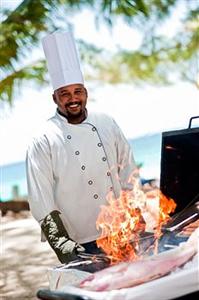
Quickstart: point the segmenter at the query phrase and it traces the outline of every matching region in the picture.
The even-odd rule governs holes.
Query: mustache
[[[65,104],[65,106],[66,108],[70,106],[71,105],[76,105],[74,104],[81,105],[81,102],[79,101],[71,101]]]

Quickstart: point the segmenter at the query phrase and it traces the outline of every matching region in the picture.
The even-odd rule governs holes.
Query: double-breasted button
[[[94,127],[92,127],[92,131],[96,131],[96,128]]]
[[[108,170],[107,175],[108,176],[112,175],[111,174]]]
[[[97,146],[100,147],[102,146],[102,143],[98,143]]]
[[[85,170],[85,166],[83,164],[81,167],[82,170]]]
[[[71,139],[71,135],[67,135],[67,139]]]
[[[113,187],[111,185],[110,190],[111,191],[113,191]]]
[[[102,161],[106,161],[107,160],[106,157],[102,157]]]
[[[94,199],[97,199],[98,197],[98,195],[96,194],[94,194]]]
[[[92,185],[93,183],[92,179],[91,181],[90,179],[88,182],[89,185]]]
[[[75,155],[79,155],[81,153],[79,151],[75,151]]]

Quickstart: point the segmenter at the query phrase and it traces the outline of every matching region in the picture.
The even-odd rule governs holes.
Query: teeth
[[[78,107],[78,104],[71,104],[69,107],[73,108]]]

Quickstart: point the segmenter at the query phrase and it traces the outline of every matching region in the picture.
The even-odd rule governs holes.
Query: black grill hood
[[[199,127],[191,128],[191,123],[193,119],[199,118],[199,116],[195,116],[190,119],[188,129],[163,132],[162,135],[161,163],[160,186],[161,190],[165,196],[173,198],[177,204],[175,213],[181,211],[192,204],[199,200]]]

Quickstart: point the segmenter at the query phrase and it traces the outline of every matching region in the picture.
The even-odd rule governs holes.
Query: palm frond
[[[20,92],[22,83],[32,81],[37,84],[41,86],[41,85],[45,86],[48,82],[46,78],[46,64],[44,60],[40,60],[32,64],[26,66],[16,71],[11,73],[5,77],[5,78],[0,81],[0,97],[2,100],[12,104],[13,97],[17,92],[19,93]]]
[[[91,8],[98,22],[105,21],[108,26],[113,27],[115,22],[118,17],[122,18],[128,23],[140,30],[143,38],[140,48],[135,51],[125,51],[121,49],[115,54],[106,53],[92,44],[88,44],[83,41],[79,41],[81,57],[85,65],[86,77],[93,80],[105,80],[113,83],[117,83],[122,81],[127,82],[141,83],[148,82],[158,84],[170,83],[170,74],[174,71],[178,74],[178,78],[182,78],[193,82],[198,81],[199,33],[199,1],[175,0],[166,0],[90,0],[23,0],[21,3],[14,11],[6,10],[1,10],[0,39],[0,64],[1,68],[0,95],[2,100],[12,103],[13,97],[16,93],[17,87],[22,87],[23,81],[31,81],[42,84],[46,84],[45,71],[45,64],[40,62],[34,64],[30,61],[33,49],[37,48],[42,36],[47,32],[51,32],[59,28],[66,30],[66,27],[71,25],[69,17],[85,8]],[[181,29],[173,38],[167,39],[163,36],[158,35],[155,29],[169,17],[182,3],[186,8],[184,15],[183,25]]]

